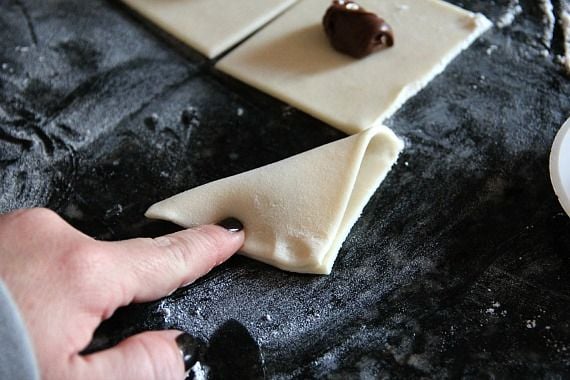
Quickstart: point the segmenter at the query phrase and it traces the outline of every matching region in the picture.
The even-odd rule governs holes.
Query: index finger
[[[228,229],[215,225],[208,225],[185,230],[153,239],[149,238],[140,238],[116,242],[103,242],[105,255],[108,255],[107,261],[110,265],[106,278],[112,279],[120,289],[113,295],[110,308],[115,309],[133,302],[144,302],[154,300],[167,295],[179,287],[189,284],[210,271],[214,267],[222,263],[240,249],[244,240],[244,234],[241,228]]]

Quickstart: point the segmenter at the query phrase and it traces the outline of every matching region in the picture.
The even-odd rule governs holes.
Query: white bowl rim
[[[549,165],[551,181],[556,195],[565,212],[570,216],[570,166],[566,168],[564,174],[562,173],[561,162],[570,162],[570,118],[568,118],[559,131],[556,136],[553,143],[550,156],[550,165]]]

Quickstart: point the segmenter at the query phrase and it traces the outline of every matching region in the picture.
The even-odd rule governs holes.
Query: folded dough
[[[347,133],[355,133],[381,122],[393,113],[408,99],[419,91],[445,68],[447,64],[491,25],[490,21],[480,14],[474,14],[440,0],[357,0],[367,10],[376,13],[390,24],[394,32],[395,40],[394,46],[361,59],[355,59],[334,50],[327,39],[321,23],[323,16],[332,0],[303,0],[231,52],[217,63],[216,68],[293,106]]]
[[[245,225],[246,238],[242,254],[288,271],[321,274],[329,274],[341,246],[368,201],[392,167],[403,147],[402,141],[387,127],[378,126],[368,130],[272,164],[195,188],[166,199],[150,207],[145,215],[150,218],[167,220],[186,227],[216,222],[231,216],[240,219]]]
[[[122,0],[127,5],[172,35],[210,58],[215,57],[242,40],[275,17],[297,0],[241,0],[237,1],[215,0]]]

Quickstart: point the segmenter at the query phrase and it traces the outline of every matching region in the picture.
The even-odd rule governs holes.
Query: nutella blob
[[[373,13],[369,12],[353,1],[335,0],[325,13],[323,20],[323,25],[327,36],[332,46],[338,51],[356,58],[362,58],[373,52],[393,46],[394,42],[394,38],[392,28],[384,20]]]

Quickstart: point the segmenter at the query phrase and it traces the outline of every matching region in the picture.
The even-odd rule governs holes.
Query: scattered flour
[[[514,21],[517,16],[522,13],[523,9],[520,5],[519,0],[510,0],[506,13],[499,18],[496,23],[497,27],[501,29],[510,26]]]
[[[70,203],[65,209],[63,213],[68,217],[72,219],[79,220],[83,219],[84,218],[84,214],[82,210],[75,204],[74,203]]]
[[[567,74],[570,75],[570,3],[566,2],[563,2],[561,16],[559,21],[562,28],[564,40],[564,56],[560,60],[564,66]]]
[[[492,53],[498,49],[498,46],[493,44],[489,46],[486,51],[486,54],[490,56],[490,55],[494,54]]]
[[[162,317],[165,322],[169,322],[172,316],[172,312],[168,306],[169,306],[166,302],[165,300],[162,300],[158,306],[158,310],[160,313]]]
[[[501,305],[499,302],[495,301],[494,300],[491,306],[493,307],[490,307],[485,310],[485,313],[489,315],[497,315],[495,314],[500,312],[496,309],[498,309],[502,306]],[[504,310],[499,313],[503,316],[507,315],[506,314],[506,310],[505,312]]]
[[[196,380],[206,380],[210,378],[211,378],[209,373],[211,369],[207,366],[198,361],[190,370],[190,374],[189,378]]]
[[[547,49],[550,49],[553,37],[555,25],[555,21],[554,8],[551,0],[539,0],[539,5],[543,13],[543,23],[545,24],[545,28],[543,32],[542,41],[544,45]],[[543,50],[542,55],[546,56]]]

